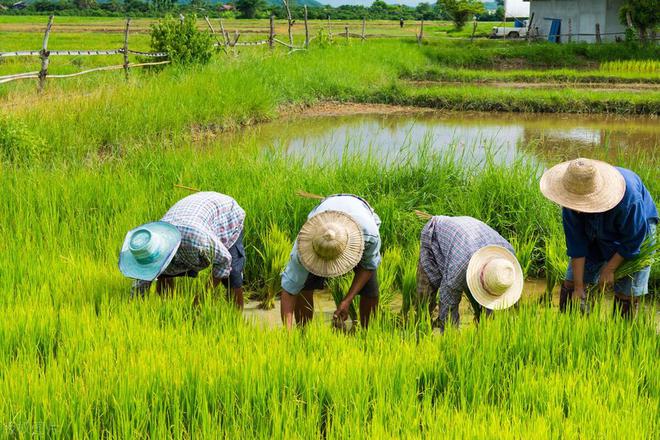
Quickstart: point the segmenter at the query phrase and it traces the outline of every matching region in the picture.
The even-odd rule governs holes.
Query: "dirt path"
[[[427,87],[447,85],[448,86],[466,86],[506,88],[521,89],[564,89],[568,88],[573,89],[587,89],[597,91],[628,91],[632,92],[651,91],[656,91],[660,90],[660,84],[642,83],[585,83],[573,82],[569,83],[553,82],[488,82],[484,81],[470,82],[439,81],[425,80],[412,80],[406,82],[416,87]]]
[[[429,108],[422,107],[381,104],[361,103],[330,101],[324,101],[308,106],[304,105],[284,106],[280,108],[280,115],[284,116],[289,115],[294,116],[298,115],[311,116],[336,116],[378,114],[384,115],[395,114],[409,114],[418,113],[437,112],[437,110]]]

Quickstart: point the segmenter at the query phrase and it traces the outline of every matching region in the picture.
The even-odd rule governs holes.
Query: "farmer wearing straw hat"
[[[140,292],[147,290],[153,281],[157,279],[157,288],[159,292],[172,287],[174,278],[182,276],[196,277],[199,271],[212,265],[212,283],[215,288],[221,283],[232,293],[234,303],[242,310],[243,304],[243,281],[242,272],[245,260],[245,255],[242,241],[245,212],[232,197],[214,192],[199,192],[182,199],[169,209],[161,221],[144,224],[128,232],[120,254],[119,267],[123,275],[135,279],[134,290]]]
[[[454,326],[459,326],[459,305],[464,291],[474,310],[475,322],[479,322],[483,306],[487,314],[513,306],[521,297],[523,286],[523,274],[510,243],[494,230],[484,223],[471,217],[432,216],[421,232],[420,254],[417,273],[417,305],[427,303],[431,314],[435,309],[439,291],[439,313],[437,323],[443,333],[449,314]]]
[[[601,288],[612,286],[615,294],[614,314],[618,312],[624,317],[630,318],[634,315],[637,299],[647,293],[650,267],[643,268],[632,276],[617,280],[613,279],[616,269],[626,260],[632,259],[640,254],[640,248],[646,237],[654,237],[658,220],[658,212],[651,196],[639,177],[632,171],[595,160],[581,158],[556,165],[545,172],[540,181],[540,188],[544,196],[563,207],[562,214],[568,255],[571,259],[560,294],[560,310],[565,311],[570,298],[578,296],[583,308],[587,308],[585,286],[598,283]]]
[[[298,324],[305,325],[314,315],[313,291],[322,289],[327,278],[341,276],[351,271],[355,273],[351,286],[334,314],[334,319],[343,321],[347,320],[349,307],[356,295],[360,295],[359,311],[361,324],[367,328],[371,314],[377,309],[379,292],[376,271],[381,259],[380,254],[381,241],[379,231],[380,219],[367,202],[358,196],[343,194],[326,197],[308,214],[308,219],[301,229],[292,250],[289,263],[282,274],[281,316],[286,328],[292,328],[294,317]]]

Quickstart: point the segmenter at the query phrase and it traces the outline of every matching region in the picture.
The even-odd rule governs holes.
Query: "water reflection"
[[[474,160],[482,159],[487,150],[494,151],[497,160],[508,161],[521,152],[533,153],[547,159],[558,160],[579,155],[605,157],[623,153],[645,153],[655,159],[660,141],[660,125],[656,118],[641,117],[627,118],[607,116],[494,114],[474,113],[430,113],[417,114],[359,115],[342,116],[300,117],[281,120],[249,129],[260,144],[308,160],[342,159],[346,154],[372,155],[387,163],[400,160],[402,155],[415,155],[420,148],[435,151],[470,152]]]

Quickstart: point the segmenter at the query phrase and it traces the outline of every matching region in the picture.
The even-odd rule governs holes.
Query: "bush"
[[[6,116],[0,116],[0,162],[16,164],[39,160],[44,157],[48,147],[45,141],[39,137],[29,132],[25,124],[18,120],[12,119]]]
[[[196,16],[192,15],[181,19],[176,19],[171,16],[167,16],[162,20],[152,26],[151,35],[151,46],[154,51],[168,53],[169,57],[173,64],[206,64],[210,59],[213,52],[213,40],[211,35],[207,32],[199,31],[196,27]]]

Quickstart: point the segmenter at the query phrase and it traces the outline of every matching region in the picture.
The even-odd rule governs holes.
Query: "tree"
[[[259,12],[261,12],[267,5],[266,0],[237,0],[235,4],[236,8],[241,14],[242,18],[255,18]]]
[[[96,7],[97,5],[96,0],[73,0],[73,2],[74,6],[78,9],[91,9]]]
[[[620,10],[620,19],[623,24],[627,26],[627,16],[629,13],[633,25],[638,31],[640,40],[646,41],[649,33],[654,34],[656,29],[659,25],[660,7],[658,0],[627,0]]]
[[[160,11],[169,11],[173,9],[175,2],[175,0],[151,0],[153,6],[155,10]]]
[[[426,20],[432,20],[437,18],[437,12],[430,4],[425,2],[421,2],[416,6],[416,11],[418,18]]]
[[[438,0],[438,5],[441,6],[446,15],[453,21],[455,26],[458,30],[462,29],[470,18],[477,14],[481,14],[485,12],[485,8],[482,2],[478,0]]]
[[[197,63],[204,64],[209,61],[213,52],[213,40],[211,34],[205,31],[200,31],[197,27],[197,16],[194,14],[190,15],[186,15],[183,20],[168,16],[151,26],[151,47],[156,52],[166,52],[172,63],[181,65]]]

